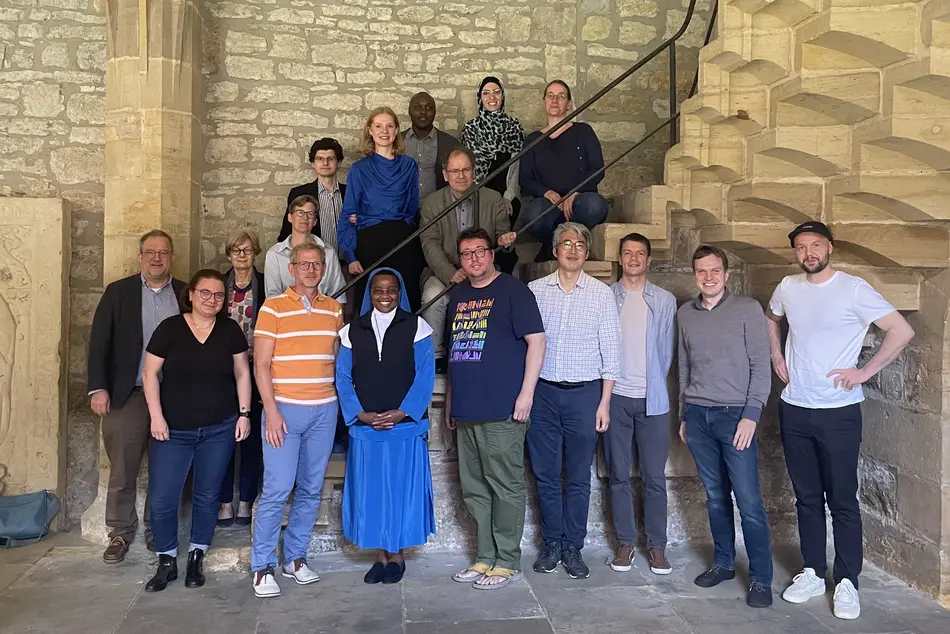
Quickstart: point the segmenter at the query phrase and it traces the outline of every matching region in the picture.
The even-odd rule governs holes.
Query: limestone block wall
[[[57,197],[68,201],[71,212],[71,248],[69,274],[69,303],[71,307],[68,328],[69,361],[68,376],[69,405],[67,514],[70,520],[76,520],[95,492],[98,421],[89,413],[85,396],[85,360],[89,326],[102,286],[102,245],[104,130],[104,70],[106,58],[104,0],[3,0],[0,4],[0,196]]]
[[[455,133],[476,113],[476,87],[487,74],[497,75],[507,86],[507,110],[521,120],[528,132],[542,126],[541,92],[548,79],[562,78],[573,86],[576,104],[585,100],[676,31],[683,21],[688,0],[527,0],[517,3],[489,0],[455,3],[434,0],[326,1],[273,0],[269,2],[209,1],[204,43],[206,163],[203,176],[202,264],[223,264],[223,239],[231,228],[245,224],[259,226],[265,245],[275,239],[288,188],[314,178],[305,156],[312,141],[323,136],[334,136],[345,146],[347,166],[354,158],[359,134],[368,112],[381,105],[391,105],[408,126],[407,103],[413,93],[427,89],[437,101],[437,126]],[[594,126],[609,158],[668,116],[669,63],[664,53],[582,118]],[[608,174],[602,189],[612,194],[660,181],[668,135],[660,135]],[[681,42],[677,83],[683,99],[692,82],[709,12],[709,0],[701,0],[690,30]]]

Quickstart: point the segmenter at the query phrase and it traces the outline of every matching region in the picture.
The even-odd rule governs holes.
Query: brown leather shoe
[[[648,561],[650,569],[654,574],[663,575],[671,574],[672,568],[665,554],[665,548],[650,548],[648,551]]]
[[[123,561],[129,549],[129,544],[124,538],[117,536],[112,538],[111,542],[103,554],[103,559],[106,564],[116,564]]]
[[[621,544],[614,559],[608,563],[611,569],[618,572],[624,572],[629,571],[632,567],[632,562],[634,555],[634,550],[633,546],[626,544]]]

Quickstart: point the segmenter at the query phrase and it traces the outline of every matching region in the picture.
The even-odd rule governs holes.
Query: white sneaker
[[[281,592],[280,588],[275,579],[273,569],[268,567],[260,571],[255,572],[252,577],[253,581],[253,588],[257,597],[264,598],[280,596]]]
[[[288,578],[292,578],[300,585],[307,585],[319,581],[320,579],[318,574],[308,567],[306,560],[301,558],[294,561],[286,565],[282,569],[282,575]]]
[[[803,603],[813,597],[823,595],[826,591],[825,579],[818,578],[813,568],[804,568],[803,572],[797,575],[793,578],[793,582],[783,593],[782,598],[788,602],[797,604]]]
[[[834,614],[837,618],[849,620],[857,619],[860,615],[860,602],[858,592],[854,587],[851,581],[847,579],[843,579],[836,587],[834,593]]]

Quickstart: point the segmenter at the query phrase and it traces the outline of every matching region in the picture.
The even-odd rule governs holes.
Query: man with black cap
[[[781,436],[789,475],[795,490],[803,568],[783,594],[783,599],[796,604],[826,593],[826,530],[825,501],[831,511],[835,545],[834,578],[834,615],[845,620],[859,617],[858,577],[863,561],[861,514],[857,497],[858,483],[857,468],[862,432],[860,402],[864,400],[862,384],[896,359],[915,333],[899,312],[863,279],[834,269],[829,262],[835,243],[830,229],[821,222],[809,221],[798,226],[788,235],[798,263],[805,273],[785,277],[773,293],[768,309],[771,358],[776,373],[786,384],[779,405]],[[872,322],[886,334],[877,353],[861,368],[855,367],[867,332]],[[780,321],[786,317],[790,328],[783,355]]]

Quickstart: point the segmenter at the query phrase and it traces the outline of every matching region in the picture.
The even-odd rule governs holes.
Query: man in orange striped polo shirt
[[[276,581],[277,549],[285,503],[296,482],[296,490],[284,539],[282,575],[308,585],[320,579],[306,564],[306,554],[318,510],[325,471],[332,447],[338,412],[337,396],[334,383],[335,359],[339,346],[338,333],[342,326],[342,309],[337,301],[321,293],[318,287],[326,267],[326,255],[323,248],[312,242],[305,242],[292,249],[288,270],[294,279],[294,286],[266,300],[259,312],[254,341],[256,378],[264,409],[264,482],[255,517],[252,550],[253,588],[258,597],[279,596],[280,589]]]

